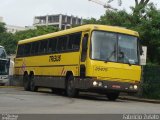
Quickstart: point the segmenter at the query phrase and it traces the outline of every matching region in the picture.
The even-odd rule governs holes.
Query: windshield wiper
[[[122,54],[121,58],[123,58],[125,60],[126,59],[128,65],[131,66],[133,64],[131,64],[129,59],[127,55],[123,52],[120,52],[121,56]]]
[[[112,61],[110,59],[114,54],[116,51],[114,50],[106,59],[104,62],[106,63]]]
[[[127,62],[129,66],[133,65],[131,64],[129,58],[127,58]]]
[[[110,62],[109,57],[106,57],[108,58],[104,61],[105,63]]]

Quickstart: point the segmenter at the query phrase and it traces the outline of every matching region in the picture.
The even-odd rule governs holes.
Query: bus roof
[[[49,38],[63,35],[68,34],[74,33],[77,32],[92,30],[101,30],[120,33],[131,35],[139,37],[137,36],[139,36],[138,32],[124,28],[115,26],[102,25],[92,24],[87,24],[89,25],[84,25],[69,29],[56,32],[43,35],[36,37],[31,38],[19,41],[18,44],[23,44],[36,41],[43,39],[45,39]]]

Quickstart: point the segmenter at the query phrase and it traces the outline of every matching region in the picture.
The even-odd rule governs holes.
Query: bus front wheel
[[[119,92],[110,92],[106,94],[106,95],[108,99],[108,100],[113,101],[115,101],[119,96]]]
[[[67,80],[66,92],[68,97],[74,97],[78,96],[79,93],[77,89],[75,88],[74,83],[74,77],[71,75],[70,75]]]

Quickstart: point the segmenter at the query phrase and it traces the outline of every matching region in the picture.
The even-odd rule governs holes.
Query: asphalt
[[[140,97],[127,95],[128,94],[123,94],[119,96],[119,99],[124,100],[129,100],[133,101],[144,102],[151,103],[160,104],[160,100],[154,99],[148,99]],[[22,89],[22,87],[12,86],[0,86],[0,88],[18,88]],[[45,91],[45,89],[43,90],[42,88],[42,91]]]
[[[131,100],[124,100],[118,99],[115,101],[109,101],[105,95],[102,95],[90,93],[81,92],[78,98],[69,98],[63,95],[59,94],[53,94],[50,89],[39,88],[38,92],[34,92],[24,91],[23,87],[10,87],[6,88],[2,87],[4,88],[0,88],[0,113],[21,114],[125,114],[129,113],[138,114],[140,113],[145,114],[149,114],[153,113],[155,114],[159,114],[160,108],[160,103],[156,104],[144,102],[139,102]]]

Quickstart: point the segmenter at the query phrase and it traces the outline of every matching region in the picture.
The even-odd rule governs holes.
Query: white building
[[[13,33],[13,34],[18,31],[22,31],[30,28],[26,27],[28,28],[19,26],[11,25],[7,25],[5,26],[7,30],[7,32]],[[3,17],[0,16],[0,22],[4,22]]]
[[[73,27],[71,26],[81,25],[82,23],[82,18],[77,18],[79,17],[70,16],[61,14],[57,14],[55,15],[51,15],[39,16],[35,16],[33,25],[35,26],[39,26],[50,25],[57,27],[60,29],[65,29]]]
[[[0,22],[3,22],[3,17],[0,17]]]
[[[12,25],[7,25],[6,24],[7,32],[15,34],[14,33],[16,32],[26,30],[26,29],[27,28],[18,26]]]

